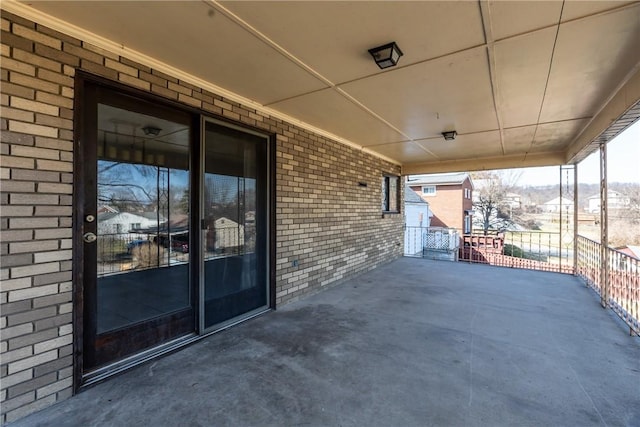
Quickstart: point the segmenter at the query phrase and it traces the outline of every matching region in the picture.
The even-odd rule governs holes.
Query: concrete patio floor
[[[609,311],[601,309],[594,294],[578,279],[568,275],[417,259],[403,258],[364,275],[203,340],[187,348],[137,368],[87,390],[70,399],[19,421],[15,426],[302,426],[640,426],[640,340],[631,336]]]

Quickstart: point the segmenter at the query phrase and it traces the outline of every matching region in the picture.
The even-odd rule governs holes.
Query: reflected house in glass
[[[244,226],[236,222],[224,217],[214,220],[214,225],[212,229],[207,229],[207,251],[220,252],[239,251],[244,244],[245,236]]]
[[[158,214],[154,212],[135,213],[129,212],[106,212],[98,214],[98,228],[101,235],[112,234],[117,234],[124,238],[134,238],[143,229],[154,226],[158,220]],[[165,222],[164,218],[161,218],[161,222]]]

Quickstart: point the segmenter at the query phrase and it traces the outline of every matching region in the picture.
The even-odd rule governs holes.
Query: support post
[[[574,164],[574,204],[573,217],[574,221],[573,228],[573,274],[576,275],[578,274],[578,210],[579,206],[578,201],[578,164]]]
[[[600,241],[601,245],[600,249],[601,269],[600,273],[601,291],[601,304],[604,309],[608,306],[609,292],[609,271],[608,248],[608,208],[607,195],[608,191],[607,180],[607,150],[606,143],[601,143],[600,146],[600,231],[601,237]]]
[[[563,241],[562,237],[563,229],[563,172],[563,167],[561,164],[559,167],[559,216],[558,251],[559,259],[558,257],[559,265],[559,272],[562,272],[562,257]]]

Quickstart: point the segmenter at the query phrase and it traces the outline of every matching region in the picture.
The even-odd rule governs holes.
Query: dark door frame
[[[85,195],[87,185],[94,185],[82,179],[87,167],[92,167],[84,156],[83,145],[87,139],[85,134],[98,126],[95,120],[86,121],[87,96],[92,87],[96,87],[138,100],[144,103],[152,103],[158,105],[160,109],[170,109],[191,115],[192,121],[191,149],[190,164],[193,189],[200,188],[201,170],[199,154],[201,141],[203,117],[208,117],[238,127],[267,136],[268,214],[268,265],[267,284],[269,300],[267,302],[269,308],[276,309],[275,283],[276,271],[275,193],[276,185],[276,138],[274,133],[220,116],[186,105],[79,70],[75,74],[74,118],[73,217],[73,260],[72,273],[73,277],[74,381],[74,393],[78,392],[85,383],[84,360],[84,341],[86,317],[84,312],[85,296],[83,284],[86,277],[83,240]],[[200,315],[198,308],[199,294],[199,272],[197,268],[190,268],[190,283],[194,297],[195,315],[193,321],[194,331],[197,335]],[[194,190],[190,203],[190,222],[193,229],[199,231],[199,213],[200,195]],[[194,231],[191,235],[190,249],[195,259],[200,259],[200,233]],[[213,331],[184,342],[184,345],[207,336]],[[165,353],[161,351],[157,356]]]

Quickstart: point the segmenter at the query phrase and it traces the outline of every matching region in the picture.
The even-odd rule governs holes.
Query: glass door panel
[[[267,137],[256,135],[208,121],[205,124],[202,241],[202,250],[204,261],[204,325],[206,329],[242,315],[267,306]]]
[[[191,116],[159,110],[155,116],[156,106],[98,89],[95,93],[95,117],[87,123],[95,123],[92,132],[87,125],[88,141],[94,141],[85,145],[84,224],[85,357],[84,370],[88,371],[194,331],[194,301],[189,269],[189,209]],[[95,233],[95,240],[87,236]]]

